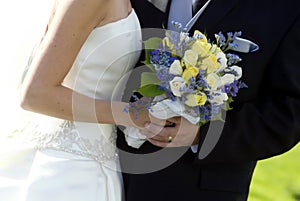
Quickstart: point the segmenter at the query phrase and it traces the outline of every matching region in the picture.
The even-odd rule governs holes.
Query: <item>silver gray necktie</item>
[[[192,17],[192,0],[172,0],[170,8],[168,23],[168,24],[167,28],[170,30],[176,31],[176,28],[175,28],[173,23],[171,22],[177,22],[182,24],[182,27],[183,29]]]

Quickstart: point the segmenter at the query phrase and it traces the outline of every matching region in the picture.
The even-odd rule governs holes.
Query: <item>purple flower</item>
[[[155,65],[159,65],[167,67],[170,67],[172,63],[173,63],[176,58],[172,56],[171,55],[168,51],[166,51],[159,49],[155,49],[157,50],[150,51],[149,54],[150,58],[150,62]]]
[[[227,54],[226,55],[226,56],[228,60],[227,62],[230,67],[232,64],[235,64],[241,61],[242,60],[238,55],[229,53]]]
[[[224,87],[222,91],[228,94],[233,97],[236,97],[240,87],[240,82],[236,80],[232,83],[224,86]]]

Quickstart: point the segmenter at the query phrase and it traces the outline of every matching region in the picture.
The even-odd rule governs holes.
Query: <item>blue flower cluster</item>
[[[161,50],[162,49],[156,49],[154,50],[149,52],[150,60],[150,61],[153,65],[157,65],[161,66],[170,67],[172,63],[173,63],[176,58],[176,57],[171,56],[170,52]]]

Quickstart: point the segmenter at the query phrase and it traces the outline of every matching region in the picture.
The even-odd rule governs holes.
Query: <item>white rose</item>
[[[219,67],[218,71],[220,71],[227,67],[227,60],[226,55],[222,52],[218,52],[216,56],[219,63],[220,63],[220,67]]]
[[[228,96],[227,94],[220,91],[218,91],[214,92],[212,95],[211,93],[212,100],[211,98],[210,102],[215,104],[220,105],[227,101],[228,100]]]
[[[174,95],[178,97],[181,97],[182,93],[181,90],[184,86],[185,88],[186,83],[184,79],[181,77],[175,77],[169,82],[171,90]]]
[[[195,66],[197,62],[198,58],[198,54],[192,50],[186,50],[184,54],[183,60],[187,63],[193,66]]]
[[[207,83],[208,83],[211,88],[211,90],[216,90],[219,85],[220,85],[220,81],[221,81],[219,76],[215,73],[210,73],[212,74],[208,74],[206,78]]]
[[[181,64],[180,66],[180,62],[179,60],[175,60],[171,65],[169,69],[169,73],[172,74],[177,75],[181,75],[183,71]]]
[[[228,69],[235,71],[237,74],[235,78],[236,78],[236,80],[240,79],[242,76],[242,68],[238,66],[234,65],[235,66],[232,66]]]
[[[220,77],[220,78],[219,86],[217,87],[220,87],[233,83],[235,79],[235,76],[232,74],[225,74],[224,76]]]

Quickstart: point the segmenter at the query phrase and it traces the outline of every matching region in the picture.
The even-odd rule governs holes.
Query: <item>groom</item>
[[[196,29],[208,34],[208,38],[213,38],[214,33],[242,31],[242,37],[250,40],[259,45],[260,50],[250,53],[238,53],[243,60],[239,63],[243,70],[243,80],[249,87],[240,91],[233,105],[234,109],[226,113],[226,122],[215,122],[200,128],[197,140],[186,138],[195,138],[188,132],[192,125],[180,125],[183,123],[178,121],[175,127],[167,127],[160,131],[158,135],[152,138],[138,149],[127,146],[123,136],[118,135],[118,146],[125,151],[120,153],[127,201],[191,201],[195,200],[208,201],[243,201],[247,200],[249,186],[256,161],[277,155],[287,151],[297,144],[300,139],[300,66],[299,62],[300,48],[300,5],[299,0],[282,1],[278,0],[211,0],[189,33]],[[130,0],[140,20],[142,28],[162,28],[167,26],[171,4],[171,0]],[[185,141],[180,137],[176,144],[166,142],[169,136],[186,136]],[[151,123],[148,127],[148,133],[155,132],[161,128]],[[188,141],[198,145],[198,152],[192,150],[187,142]],[[125,153],[130,153],[136,157],[130,157]],[[179,156],[174,158],[168,162],[167,161],[175,155]],[[160,163],[161,167],[155,165]],[[161,153],[156,155],[151,153]],[[191,133],[195,131],[191,129]]]

